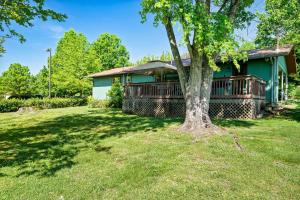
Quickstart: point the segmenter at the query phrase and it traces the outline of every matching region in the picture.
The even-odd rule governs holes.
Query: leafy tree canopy
[[[89,61],[87,56],[89,49],[89,43],[87,39],[84,35],[80,33],[76,33],[73,29],[64,34],[63,38],[60,39],[57,46],[56,51],[53,57],[51,64],[53,72],[53,88],[57,95],[61,94],[69,95],[71,96],[79,93],[82,95],[85,91],[89,90],[91,86],[90,81],[86,79],[86,76],[91,73],[95,72],[95,67],[89,64]]]
[[[266,7],[264,13],[259,14],[259,18],[260,22],[258,28],[257,36],[255,41],[258,46],[263,47],[274,47],[279,41],[279,44],[291,44],[295,45],[296,52],[298,64],[300,60],[300,0],[266,0]]]
[[[266,0],[266,5],[265,12],[259,14],[259,18],[260,22],[258,26],[258,30],[257,34],[256,43],[260,46],[264,47],[273,46],[277,44],[277,38],[280,39],[280,43],[284,43],[289,42],[299,46],[300,42],[300,0]]]
[[[238,48],[238,43],[234,35],[234,29],[244,28],[254,17],[254,14],[246,10],[252,5],[253,0],[246,0],[242,1],[236,0],[231,1],[227,0],[202,1],[198,0],[143,0],[141,13],[143,23],[147,18],[147,14],[154,14],[154,25],[156,26],[160,23],[167,25],[178,23],[182,30],[183,35],[183,39],[191,55],[191,49],[196,49],[200,54],[204,53],[209,60],[210,66],[215,69],[218,69],[214,61],[216,55],[221,54],[223,61],[227,61],[230,56],[234,59],[241,59],[241,54],[236,53],[236,49]]]
[[[107,33],[105,33],[100,35],[98,39],[93,43],[92,42],[90,53],[94,59],[93,63],[99,63],[100,69],[100,71],[111,69],[116,67],[120,67],[127,66],[129,63],[129,53],[126,48],[122,43],[121,39],[115,35]]]
[[[172,56],[173,55],[169,52],[164,52],[160,55],[162,56],[158,56],[152,55],[145,56],[142,58],[143,59],[137,60],[135,64],[138,65],[147,63],[151,61],[158,60],[165,61],[169,61],[173,59]]]
[[[248,41],[242,41],[241,46],[240,44],[239,50],[249,50],[257,48],[256,47],[254,42]]]
[[[6,93],[15,96],[20,96],[18,97],[30,95],[31,91],[32,83],[32,78],[28,67],[26,66],[22,66],[21,64],[15,63],[16,64],[11,64],[7,71],[3,72],[0,83],[1,87],[1,93]]]
[[[54,20],[60,21],[64,21],[66,19],[66,15],[58,13],[50,9],[45,9],[45,0],[0,0],[0,32],[2,32],[2,35],[0,35],[0,56],[4,51],[3,47],[1,44],[5,38],[16,37],[21,41],[19,42],[24,42],[25,40],[24,36],[16,31],[12,28],[12,24],[16,24],[25,27],[33,27],[33,21],[36,17],[44,21],[50,18]]]
[[[39,73],[35,75],[34,80],[34,94],[37,94],[45,97],[47,96],[49,91],[48,92],[49,71],[47,67],[46,66],[42,66],[44,67],[39,71]]]

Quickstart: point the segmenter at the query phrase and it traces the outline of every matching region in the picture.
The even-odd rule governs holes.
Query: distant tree
[[[86,77],[87,75],[96,71],[95,66],[89,64],[90,62],[87,55],[89,51],[89,44],[86,37],[80,33],[76,33],[73,29],[64,34],[63,38],[59,40],[55,53],[52,60],[53,87],[53,91],[56,96],[73,96],[77,94],[81,96],[90,94],[91,88],[91,83]]]
[[[31,94],[32,84],[32,78],[28,67],[26,66],[22,66],[21,64],[15,63],[16,64],[11,64],[7,71],[3,72],[0,83],[1,85],[0,87],[2,91],[2,93],[8,93],[14,96],[22,97],[23,96],[28,96]]]
[[[48,68],[46,66],[42,66],[44,67],[39,71],[39,73],[34,76],[34,88],[35,94],[42,95],[40,96],[46,97],[48,96],[48,92],[49,74]]]
[[[299,63],[300,59],[300,0],[266,0],[265,3],[266,3],[265,12],[260,14],[259,15],[259,23],[257,27],[258,29],[257,36],[255,42],[258,46],[263,47],[275,47],[278,41],[280,45],[281,44],[291,44],[295,45],[296,54],[298,63]],[[298,64],[298,72],[299,74],[299,66]]]
[[[160,57],[160,60],[163,61],[169,61],[173,60],[173,58],[172,53],[171,53],[168,51],[165,52],[164,50]]]
[[[255,47],[256,47],[254,42],[248,41],[243,41],[240,46],[239,49],[240,50],[248,50],[255,49]]]
[[[66,19],[66,15],[58,13],[50,9],[44,9],[45,0],[0,0],[0,32],[4,33],[0,36],[0,56],[4,52],[4,48],[3,48],[2,44],[6,38],[14,37],[18,38],[20,42],[24,42],[25,40],[24,36],[16,31],[14,28],[16,24],[23,27],[32,27],[34,19],[38,18],[45,21],[49,18],[59,21],[63,21]]]
[[[98,39],[94,42],[92,43],[90,51],[91,58],[93,58],[93,63],[98,63],[99,69],[101,71],[111,69],[116,67],[120,67],[127,66],[129,63],[129,53],[126,48],[122,43],[121,39],[115,35],[107,33],[105,33],[100,35]]]
[[[154,55],[149,55],[145,56],[142,58],[136,61],[135,65],[139,65],[147,63],[151,61],[158,60],[159,60],[159,57]]]
[[[159,56],[151,55],[145,56],[141,59],[137,60],[135,64],[137,65],[142,64],[148,63],[148,62],[156,60],[166,61],[170,61],[174,58],[172,58],[172,54],[169,52],[164,52],[160,55],[162,56]]]
[[[5,90],[5,85],[3,81],[3,77],[4,76],[0,75],[0,99],[3,98],[6,93],[4,90]]]

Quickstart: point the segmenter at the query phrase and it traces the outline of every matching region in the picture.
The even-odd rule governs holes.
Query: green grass
[[[181,119],[158,119],[125,115],[119,111],[91,109],[86,107],[45,110],[25,114],[13,113],[0,114],[0,199],[31,199],[132,199],[300,199],[300,112],[292,112],[286,116],[253,120],[221,120],[214,122],[237,134],[244,149],[240,151],[236,148],[232,135],[218,136],[203,139],[195,143],[191,136],[177,133],[175,129],[181,123]]]

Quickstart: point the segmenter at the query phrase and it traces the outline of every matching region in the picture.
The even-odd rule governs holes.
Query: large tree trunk
[[[211,91],[211,87],[213,75],[213,71],[209,65],[206,55],[197,51],[192,45],[188,45],[189,52],[191,57],[191,64],[189,73],[185,72],[187,71],[183,65],[177,44],[171,21],[170,19],[166,18],[165,26],[170,44],[171,50],[175,60],[182,90],[185,99],[186,107],[186,112],[185,121],[179,130],[185,132],[193,132],[199,135],[205,135],[222,131],[215,126],[214,126],[211,121],[208,113],[209,109],[210,95]]]
[[[201,56],[197,55],[199,56],[194,56],[190,69],[190,75],[188,83],[186,85],[185,104],[186,102],[186,112],[184,124],[181,126],[180,131],[190,132],[194,132],[198,135],[204,135],[208,134],[213,133],[218,129],[213,125],[209,116],[209,104],[210,100],[211,86],[213,75],[213,71],[208,64],[205,56]]]

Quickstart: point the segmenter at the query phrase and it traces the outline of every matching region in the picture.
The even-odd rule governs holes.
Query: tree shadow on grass
[[[250,127],[256,125],[255,121],[251,120],[245,120],[229,119],[215,119],[214,118],[213,123],[216,125],[227,128],[232,127]]]
[[[297,109],[286,109],[283,114],[283,115],[286,119],[293,120],[299,122],[300,122],[300,108],[295,108]]]
[[[65,115],[27,127],[22,127],[5,130],[0,133],[0,167],[17,167],[18,171],[17,176],[26,176],[36,174],[43,176],[52,176],[58,171],[65,168],[69,168],[76,164],[73,158],[82,150],[91,148],[98,152],[104,152],[109,153],[112,147],[100,146],[101,141],[110,137],[121,137],[125,134],[143,131],[147,132],[154,131],[167,125],[175,121],[174,119],[159,119],[143,117],[123,115],[118,111],[94,111],[87,114],[79,114]]]

